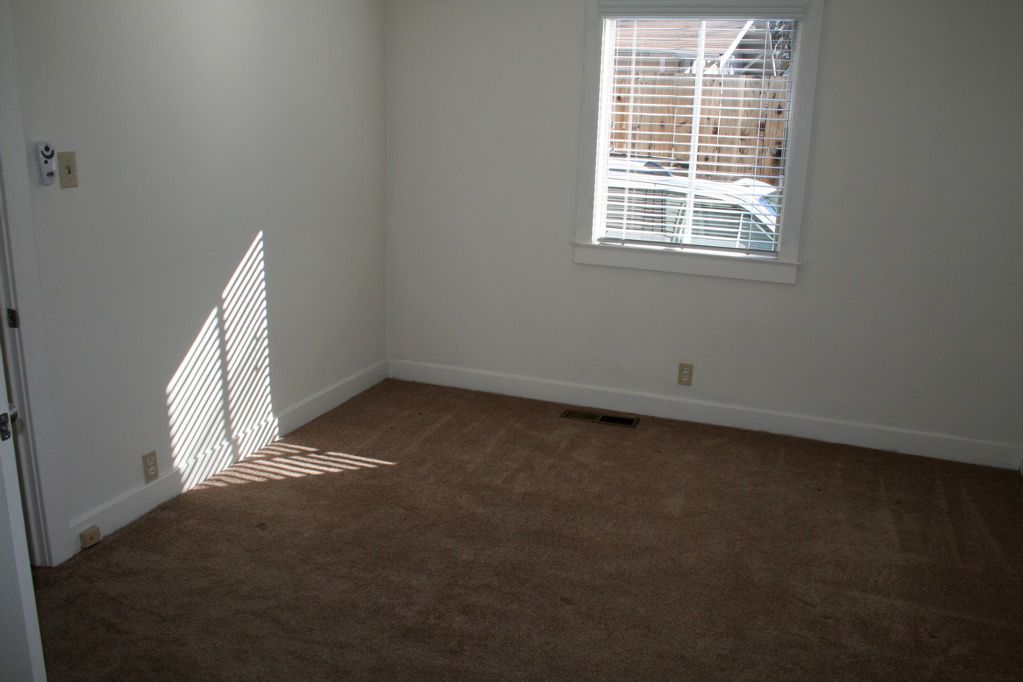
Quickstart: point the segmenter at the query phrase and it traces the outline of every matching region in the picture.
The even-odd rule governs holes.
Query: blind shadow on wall
[[[194,341],[166,388],[173,465],[181,477],[182,490],[188,490],[279,437],[278,424],[273,412],[270,377],[267,293],[263,235],[261,231],[254,239],[220,296],[219,303],[211,310]]]

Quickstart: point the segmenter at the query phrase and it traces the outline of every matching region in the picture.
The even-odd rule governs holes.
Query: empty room
[[[1023,178],[1023,79],[1012,53],[1023,15],[1016,0],[104,0],[0,0],[0,319],[5,397],[0,420],[0,680],[680,679],[1017,680],[1023,667],[1023,210],[1013,202]]]

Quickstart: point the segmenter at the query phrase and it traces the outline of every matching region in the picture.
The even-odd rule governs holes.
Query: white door
[[[0,678],[14,682],[46,680],[29,558],[16,459],[11,433],[10,416],[3,405],[0,409]],[[0,398],[7,395],[5,373],[0,363]]]
[[[0,433],[0,680],[41,682],[46,679],[29,560],[26,532],[13,439]],[[4,182],[14,176],[18,181],[0,188],[0,201],[11,189],[22,205],[27,204],[28,189],[25,185],[27,168],[16,82],[12,10],[10,0],[0,0],[0,149],[3,153]],[[0,364],[0,432],[5,417],[10,428],[10,415],[6,412],[7,382],[2,362]],[[0,223],[10,219],[11,201],[0,207]],[[19,213],[30,212],[26,205]],[[0,229],[0,235],[5,237],[6,229]]]

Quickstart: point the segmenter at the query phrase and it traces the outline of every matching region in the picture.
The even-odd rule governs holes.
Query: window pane
[[[719,248],[777,250],[792,92],[791,77],[796,22],[791,20],[708,20],[680,19],[615,19],[606,21],[602,95],[603,109],[600,154],[606,164],[598,179],[598,196],[604,197],[605,237],[634,240],[653,235],[662,242],[667,234],[681,243],[711,242]],[[689,208],[687,197],[701,195]]]

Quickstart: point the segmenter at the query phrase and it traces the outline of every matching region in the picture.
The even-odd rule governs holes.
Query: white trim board
[[[77,538],[82,531],[93,525],[98,526],[104,537],[127,525],[166,501],[181,494],[181,478],[177,470],[163,474],[151,483],[135,487],[71,520],[69,525],[73,537]],[[70,557],[57,557],[59,563]]]
[[[279,432],[284,435],[309,422],[352,398],[388,377],[388,361],[382,360],[278,411],[278,420]]]
[[[182,478],[176,469],[164,474],[152,483],[137,486],[90,510],[72,519],[69,525],[72,536],[77,539],[79,533],[89,526],[97,525],[105,537],[129,524],[163,503],[182,493]],[[277,416],[279,432],[283,435],[327,412],[388,377],[388,365],[387,361],[379,361],[279,411]],[[73,552],[65,556],[57,556],[56,563],[61,562],[72,556]]]
[[[576,405],[596,407],[672,419],[691,421],[773,433],[1007,469],[1019,469],[1023,464],[1023,447],[1002,443],[964,438],[956,436],[716,403],[635,391],[624,390],[461,367],[396,359],[390,359],[390,376],[394,378]]]
[[[1023,448],[1007,444],[816,417],[769,411],[660,395],[430,363],[393,359],[369,366],[279,411],[278,415],[279,431],[285,434],[338,406],[388,377],[577,405],[584,405],[672,419],[679,419],[756,430],[1009,469],[1019,469],[1023,464]],[[177,471],[170,471],[151,484],[137,486],[71,520],[69,527],[72,538],[89,526],[97,525],[107,536],[181,493],[182,483]],[[54,557],[59,562],[68,559],[69,555]]]

